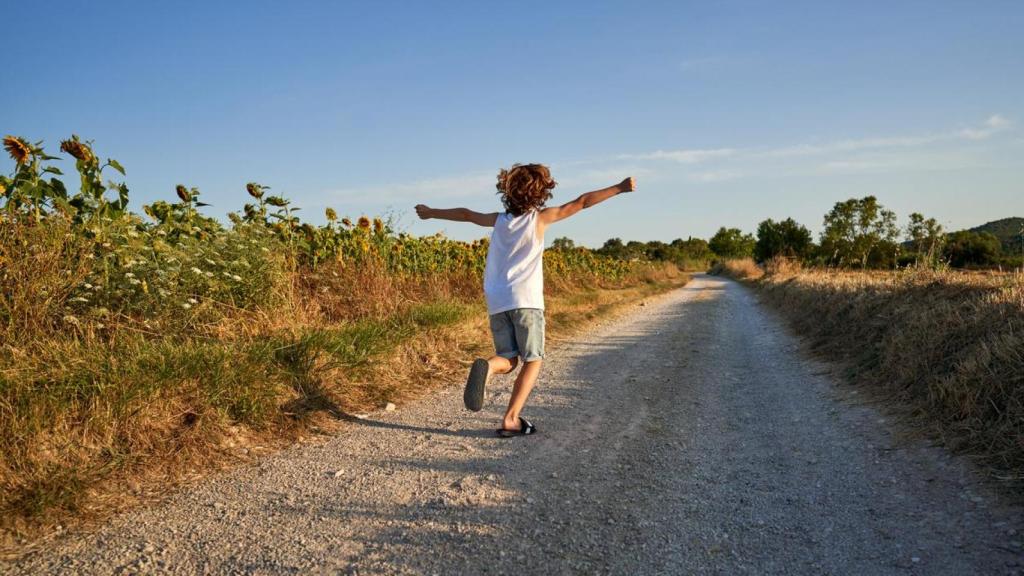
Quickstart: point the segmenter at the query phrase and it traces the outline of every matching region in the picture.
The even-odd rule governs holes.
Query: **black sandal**
[[[464,403],[466,408],[472,411],[479,411],[483,408],[484,392],[489,370],[489,365],[487,361],[483,359],[476,359],[471,368],[467,381],[464,393]]]
[[[524,418],[520,417],[519,419],[521,427],[519,430],[511,430],[502,428],[497,430],[496,431],[497,436],[503,438],[512,438],[512,437],[529,435],[537,433],[537,428],[531,423]]]

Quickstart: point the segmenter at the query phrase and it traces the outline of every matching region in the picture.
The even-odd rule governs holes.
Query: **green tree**
[[[933,218],[926,219],[919,213],[912,213],[906,231],[906,239],[911,245],[915,253],[915,260],[919,265],[922,261],[930,264],[936,261],[941,251],[944,240],[943,227]]]
[[[605,241],[601,248],[597,249],[595,252],[602,255],[610,257],[623,259],[625,256],[625,246],[620,238],[612,238]]]
[[[856,265],[867,269],[870,259],[875,262],[885,262],[894,261],[898,247],[898,232],[895,213],[882,207],[874,196],[867,196],[860,199],[852,199],[836,203],[832,209],[824,218],[824,229],[821,235],[821,254],[827,263],[838,266],[849,266]]]
[[[752,256],[755,243],[753,236],[749,234],[743,234],[741,230],[737,228],[729,228],[721,227],[711,239],[708,244],[713,253],[721,258],[731,259],[736,258],[743,258]]]
[[[813,247],[811,232],[804,226],[799,224],[790,217],[778,223],[770,219],[764,221],[759,224],[757,232],[757,239],[754,249],[754,256],[756,260],[762,262],[778,256],[801,259],[807,258],[810,254]]]
[[[952,267],[985,266],[991,266],[998,262],[1001,250],[1001,244],[998,238],[993,234],[986,232],[959,231],[953,233],[948,236],[943,252],[944,257]]]
[[[686,240],[678,239],[672,241],[670,246],[679,252],[682,258],[695,262],[704,261],[710,261],[714,256],[707,241],[703,239],[690,237]]]
[[[552,243],[551,248],[555,250],[572,250],[576,247],[574,241],[567,237],[561,237],[555,239]]]

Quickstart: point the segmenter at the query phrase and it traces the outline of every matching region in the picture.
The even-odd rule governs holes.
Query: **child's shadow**
[[[350,423],[370,427],[407,431],[467,438],[489,438],[494,437],[495,433],[493,430],[465,429],[455,431],[444,428],[437,428],[408,425],[356,417],[350,414],[339,412],[335,412],[335,417]]]

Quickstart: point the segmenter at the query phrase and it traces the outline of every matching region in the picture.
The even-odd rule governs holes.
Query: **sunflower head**
[[[327,207],[325,211],[326,218],[329,222],[333,222],[337,220],[337,214],[333,208]]]
[[[371,224],[370,220],[367,217],[363,216],[358,219],[358,227],[365,230],[370,228]]]
[[[375,218],[373,221],[373,229],[376,234],[382,234],[384,227],[383,221],[379,218]]]
[[[94,156],[90,148],[87,144],[81,142],[77,135],[73,135],[71,139],[63,140],[61,143],[60,150],[72,156],[78,160],[85,162],[89,162],[93,160]]]
[[[15,161],[18,164],[26,164],[32,154],[32,148],[21,138],[9,135],[4,137],[3,141],[3,145],[5,149]]]
[[[352,223],[350,219],[346,217],[347,218],[342,218],[342,225],[348,228],[352,228]]]
[[[263,196],[263,188],[260,184],[250,182],[246,186],[247,193],[254,198],[259,199]]]
[[[191,196],[189,192],[185,186],[180,184],[175,187],[177,195],[182,201],[187,203],[191,201]]]

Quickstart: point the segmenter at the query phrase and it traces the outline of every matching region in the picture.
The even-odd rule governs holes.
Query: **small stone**
[[[345,474],[345,470],[343,469],[339,469],[334,472],[333,475],[336,478],[340,477]]]
[[[394,403],[388,402],[385,406],[385,411],[394,411],[398,408],[397,407]]]
[[[497,478],[495,474],[488,474],[486,477],[487,480],[491,482],[493,482],[497,481]]]
[[[911,558],[911,562],[917,564],[915,563],[919,563],[921,559],[920,558],[916,556]]]
[[[558,476],[557,472],[552,472],[551,474],[551,478],[558,478]]]
[[[529,504],[533,504],[535,503],[535,499],[531,497],[527,497],[526,499],[526,503]]]

